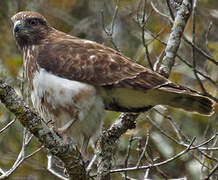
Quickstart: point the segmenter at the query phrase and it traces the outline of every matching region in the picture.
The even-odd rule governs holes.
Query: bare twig
[[[218,170],[218,165],[217,163],[215,167],[214,165],[214,167],[205,179],[205,180],[209,180],[210,178],[215,172],[216,171]]]
[[[136,167],[138,166],[126,168],[120,169],[111,170],[110,172],[113,173],[122,172],[131,171],[140,170],[144,170],[149,168],[161,166],[175,160],[176,159],[180,157],[185,154],[191,150],[191,147],[196,139],[196,137],[194,137],[186,149],[172,157],[164,161],[157,163],[155,163],[151,165]]]
[[[147,179],[148,179],[149,174],[150,170],[149,168],[147,169],[146,170],[144,176],[144,180]]]
[[[217,88],[218,88],[218,84],[207,75],[206,75],[199,70],[196,69],[196,72],[200,75],[206,79],[213,85]],[[178,59],[188,66],[188,67],[193,68],[191,64],[189,63],[187,63],[189,62],[185,60],[179,55],[177,55]]]
[[[171,136],[162,128],[154,121],[148,116],[146,116],[147,120],[156,128],[165,136],[177,144],[184,146],[184,147],[188,147],[188,144],[178,141],[178,140]],[[209,151],[214,151],[218,150],[218,147],[205,147],[203,146],[214,140],[218,135],[218,134],[214,134],[212,137],[207,140],[196,146],[193,146],[192,149],[195,149]]]
[[[119,52],[120,52],[120,50],[115,43],[113,39],[114,27],[116,18],[117,18],[118,11],[119,7],[118,8],[119,1],[118,1],[115,7],[114,15],[113,16],[110,29],[108,30],[105,26],[104,17],[104,13],[102,10],[101,12],[102,26],[104,31],[108,37],[109,37],[110,41],[115,49]]]
[[[171,17],[159,11],[154,4],[152,0],[151,2],[151,5],[154,11],[156,12],[160,15],[170,20],[171,23],[173,23],[173,19],[171,19]]]
[[[4,179],[9,177],[21,164],[25,159],[25,154],[26,148],[30,141],[32,137],[32,136],[24,127],[23,136],[23,141],[21,150],[16,160],[11,168],[7,171],[3,173],[2,174],[0,177],[0,179]]]
[[[147,18],[145,20],[146,4],[146,0],[144,0],[143,11],[143,16],[141,24],[139,20],[138,23],[140,27],[141,25],[142,33],[142,38],[143,44],[145,48],[145,52],[146,50],[145,54],[149,64],[150,67],[153,71],[153,65],[152,65],[148,49],[148,43],[145,43],[145,34],[144,36],[145,31],[145,27],[148,20],[150,18],[153,11],[150,11],[150,12]]]
[[[124,163],[124,167],[127,168],[128,166],[128,162],[130,154],[132,142],[134,138],[133,137],[132,135],[131,138],[130,138],[128,146],[127,151],[126,157]],[[123,177],[127,180],[127,174],[125,171],[125,177]]]
[[[70,180],[68,178],[63,176],[54,170],[52,168],[52,163],[53,165],[52,160],[52,156],[50,153],[47,157],[48,161],[47,164],[47,168],[50,173],[63,180]]]
[[[217,150],[217,147],[215,147],[217,138],[218,136],[216,132],[212,137],[207,140],[203,142],[197,146],[194,147],[198,149],[196,150],[201,153],[204,156],[209,159],[213,161],[218,162],[218,159],[217,159],[211,155],[210,155],[203,151],[211,152],[212,154],[212,152]],[[181,143],[178,145],[181,145],[185,147],[188,145],[183,142],[186,141],[190,141],[188,137],[186,136],[185,136],[183,132],[177,128],[176,124],[174,122],[174,125],[178,132],[184,139],[184,140],[185,141],[181,141],[179,137],[179,141],[178,141],[174,138],[167,134],[167,132],[165,132],[163,128],[159,127],[153,120],[149,119],[148,119],[154,127],[155,127],[162,133],[167,137],[172,140],[172,141],[176,143]],[[155,111],[167,119],[171,122],[173,123],[173,121],[170,117],[165,115],[162,113],[158,111],[154,108]],[[214,141],[213,145],[210,147],[203,147],[212,141]]]
[[[205,89],[203,84],[199,77],[197,72],[196,71],[196,56],[195,47],[194,49],[195,43],[195,36],[196,32],[195,34],[196,29],[195,25],[196,13],[197,0],[194,0],[193,3],[192,19],[192,42],[194,46],[192,48],[192,52],[193,66],[193,71],[196,78],[200,85],[201,89],[202,90],[204,94],[208,94],[207,93],[206,89]]]
[[[205,45],[208,51],[209,51],[208,44],[208,37],[211,30],[213,26],[213,24],[211,20],[209,24],[209,25],[205,34],[205,41],[206,39]]]
[[[154,111],[161,115],[169,121],[178,138],[180,142],[183,142],[183,138],[181,137],[185,137],[184,133],[178,128],[176,124],[173,120],[169,115],[166,115],[161,112],[155,108],[153,108]]]
[[[171,18],[174,20],[175,18],[172,10],[170,4],[170,0],[166,0],[167,6],[169,10]]]
[[[4,127],[0,130],[0,134],[10,127],[16,120],[16,118],[15,118],[11,121]]]
[[[198,149],[198,148],[201,149],[205,145],[211,142],[211,141],[213,141],[218,135],[217,133],[212,136],[211,138],[208,139],[209,139],[196,146],[192,147],[192,149]],[[209,150],[213,150],[211,148]],[[217,150],[218,150],[218,147],[217,147]],[[206,147],[205,148],[206,148]],[[213,149],[214,149],[214,148]],[[206,149],[205,150],[206,150]]]
[[[147,149],[148,143],[150,136],[150,132],[148,131],[147,133],[146,140],[143,150],[139,158],[137,163],[136,164],[137,167],[139,167],[142,159],[145,154],[145,153]]]
[[[190,41],[184,36],[183,35],[183,40],[188,44],[195,48],[195,50],[206,58],[210,61],[216,65],[218,65],[218,61],[211,56],[209,55],[203,50],[196,46],[194,46],[194,44]]]
[[[37,153],[41,151],[44,147],[45,146],[42,146],[40,147],[33,152],[28,155],[26,155],[24,159],[27,159],[33,156]]]

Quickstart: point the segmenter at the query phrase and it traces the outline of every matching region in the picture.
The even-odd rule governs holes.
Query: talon
[[[52,128],[53,127],[55,123],[55,121],[51,119],[51,121],[50,119],[47,123],[46,121],[46,125],[50,127],[50,124]]]

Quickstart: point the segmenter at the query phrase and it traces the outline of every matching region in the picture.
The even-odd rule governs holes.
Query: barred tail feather
[[[103,98],[104,98],[105,108],[109,110],[127,112],[142,112],[147,110],[156,105],[168,105],[177,108],[183,109],[187,111],[196,112],[205,115],[212,115],[213,111],[214,102],[207,97],[201,95],[195,91],[189,89],[179,85],[173,84],[168,84],[158,88],[145,91],[132,89],[133,88],[107,88],[101,89],[101,93]]]
[[[188,89],[178,90],[172,90],[170,94],[169,91],[171,90],[167,88],[166,90],[167,90],[169,96],[167,101],[162,103],[163,104],[178,108],[181,108],[185,110],[199,113],[205,115],[209,115],[213,114],[214,108],[214,101],[210,99],[209,98],[198,94],[191,90],[189,91],[186,90]],[[164,92],[164,89],[161,88],[159,88],[163,90],[160,90]]]

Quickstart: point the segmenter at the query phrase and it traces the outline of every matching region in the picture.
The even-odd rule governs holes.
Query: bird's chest
[[[57,123],[61,120],[61,124],[56,126],[61,126],[74,117],[82,120],[86,115],[95,102],[97,97],[96,92],[94,87],[87,84],[69,80],[59,77],[50,73],[43,69],[39,68],[39,70],[33,76],[33,82],[32,80],[33,88],[31,94],[32,101],[34,106],[44,119],[54,119]]]

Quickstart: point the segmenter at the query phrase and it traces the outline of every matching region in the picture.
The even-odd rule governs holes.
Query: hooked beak
[[[18,33],[23,29],[22,24],[20,20],[19,20],[14,23],[14,27],[13,30],[14,34]]]

